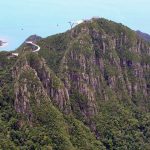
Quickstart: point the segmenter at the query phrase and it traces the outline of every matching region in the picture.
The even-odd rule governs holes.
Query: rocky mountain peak
[[[148,150],[149,146],[149,136],[150,118],[149,114],[150,108],[150,82],[149,78],[150,74],[150,44],[137,36],[136,32],[121,24],[101,18],[95,18],[87,20],[64,33],[59,34],[40,39],[36,42],[40,47],[40,51],[33,53],[28,46],[19,48],[19,56],[8,60],[5,53],[0,53],[2,63],[0,73],[1,96],[3,101],[0,103],[4,109],[2,111],[2,117],[5,123],[9,122],[9,128],[5,128],[12,130],[6,138],[10,137],[15,146],[32,145],[35,149],[39,146],[45,148],[65,150],[88,149],[92,150],[107,149],[144,149]],[[15,113],[9,117],[5,116],[6,110],[10,112],[10,107],[22,117],[16,117]],[[37,37],[34,36],[27,40],[33,40]],[[12,83],[8,81],[8,77],[11,78]],[[22,139],[19,135],[24,135]]]

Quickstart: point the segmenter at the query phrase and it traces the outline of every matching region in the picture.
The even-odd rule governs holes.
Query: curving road
[[[31,41],[27,41],[24,43],[29,44],[30,44],[37,47],[37,49],[31,52],[38,52],[40,50],[40,46],[39,46]],[[12,56],[16,56],[15,57],[19,55],[19,53],[12,53]]]
[[[37,47],[37,49],[31,52],[38,52],[40,50],[40,46],[39,46],[31,41],[26,41],[27,44],[30,44]]]

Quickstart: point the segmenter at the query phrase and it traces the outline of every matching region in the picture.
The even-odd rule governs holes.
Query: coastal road
[[[30,44],[37,47],[37,49],[31,52],[38,52],[40,50],[40,46],[39,46],[31,41],[26,41],[27,44]]]
[[[37,49],[32,51],[33,52],[38,52],[40,50],[40,46],[39,46],[31,41],[27,41],[24,43],[29,44],[30,44],[37,47]],[[12,53],[12,55],[16,57],[17,55],[18,57],[19,53]]]

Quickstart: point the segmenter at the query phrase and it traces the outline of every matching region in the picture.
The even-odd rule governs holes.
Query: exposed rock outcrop
[[[93,20],[89,22],[84,22],[66,33],[42,40],[38,43],[41,47],[39,54],[29,54],[25,55],[26,61],[23,65],[21,58],[20,69],[15,69],[19,66],[17,64],[13,72],[17,81],[21,77],[22,70],[28,66],[40,83],[41,90],[39,89],[34,90],[49,97],[54,105],[58,107],[63,113],[75,115],[77,119],[79,119],[90,126],[92,131],[96,132],[96,128],[95,123],[90,119],[95,117],[101,109],[100,104],[107,101],[116,100],[135,105],[144,111],[149,111],[149,102],[150,92],[149,79],[150,65],[149,61],[150,55],[150,45],[137,36],[135,32],[124,26],[107,21],[103,19],[96,20]],[[26,113],[30,112],[29,102],[32,95],[28,91],[27,84],[19,85],[18,81],[15,85],[16,98],[15,107],[18,112]],[[26,83],[26,77],[22,80]]]
[[[38,58],[37,54],[32,54],[30,53],[25,56],[22,56],[13,69],[13,78],[14,76],[16,82],[14,86],[15,90],[16,99],[14,104],[15,106],[16,111],[24,114],[29,115],[31,114],[30,103],[31,100],[34,94],[35,99],[40,106],[40,97],[42,96],[50,98],[54,104],[54,105],[58,106],[59,109],[65,113],[70,113],[69,96],[68,91],[63,85],[60,80],[46,65],[43,59]]]

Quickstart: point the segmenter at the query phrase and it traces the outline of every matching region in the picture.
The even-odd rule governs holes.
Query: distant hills
[[[31,41],[35,43],[38,41],[42,40],[42,37],[41,37],[37,35],[32,35],[30,36],[23,42],[21,46],[25,46],[23,45],[27,43],[24,42],[28,41]]]
[[[41,40],[43,38],[37,35],[32,35],[25,40],[27,41],[31,41],[35,42]]]
[[[27,38],[19,47],[17,50],[17,51],[25,46],[27,44],[24,42],[28,41],[31,41],[35,43],[43,39],[42,38],[42,37],[39,36],[35,34],[36,35],[32,35]]]
[[[146,33],[140,32],[142,31],[137,30],[136,32],[139,36],[145,40],[150,42],[150,35]]]

